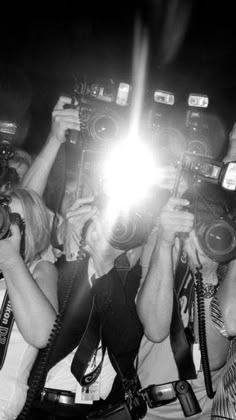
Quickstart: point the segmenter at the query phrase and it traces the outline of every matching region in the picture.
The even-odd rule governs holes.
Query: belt
[[[41,401],[45,401],[63,404],[74,405],[75,403],[75,393],[69,391],[53,389],[49,388],[44,388],[42,392],[41,393]]]

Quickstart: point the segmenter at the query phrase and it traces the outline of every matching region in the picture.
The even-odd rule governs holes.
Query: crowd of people
[[[104,213],[90,184],[84,186],[85,195],[81,197],[76,193],[73,183],[59,182],[66,149],[68,130],[81,131],[81,124],[78,109],[68,106],[72,99],[61,96],[53,109],[50,132],[40,153],[32,160],[24,151],[16,150],[9,163],[19,175],[16,181],[1,185],[0,206],[2,218],[0,249],[0,293],[1,297],[0,334],[0,420],[25,419],[33,420],[70,418],[87,419],[177,420],[187,417],[201,420],[236,419],[236,313],[235,309],[236,287],[236,261],[233,255],[217,258],[204,247],[201,229],[217,218],[228,217],[233,225],[235,212],[231,193],[226,193],[221,186],[205,182],[195,185],[188,175],[182,173],[178,185],[178,194],[173,194],[178,170],[172,161],[172,171],[167,167],[163,185],[152,189],[153,218],[146,236],[136,244],[125,247],[111,244],[104,222]],[[230,134],[228,151],[223,161],[233,161],[236,156],[236,126]],[[55,173],[51,189],[46,193],[54,169]],[[54,199],[55,190],[60,198]]]

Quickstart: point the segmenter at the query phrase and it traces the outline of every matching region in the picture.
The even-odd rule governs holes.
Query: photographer
[[[84,263],[86,268],[83,275],[78,271],[72,294],[68,303],[68,310],[65,316],[50,364],[54,365],[48,373],[42,398],[40,403],[34,403],[33,415],[45,415],[49,413],[57,418],[71,418],[79,415],[81,419],[87,414],[103,408],[113,411],[115,406],[124,402],[124,393],[120,373],[131,382],[135,375],[133,364],[143,332],[141,325],[136,313],[134,298],[138,288],[141,271],[139,260],[142,248],[138,247],[127,252],[127,257],[124,264],[119,258],[124,252],[110,246],[105,237],[101,223],[101,218],[97,210],[92,208],[89,202],[85,206],[85,199],[81,199],[70,213],[70,233],[74,224],[74,238],[76,233],[79,242],[83,225],[87,218],[92,218],[86,236],[84,249],[88,254],[89,258]],[[96,351],[97,356],[92,357],[93,363],[98,367],[102,357],[101,371],[94,385],[90,387],[81,387],[76,380],[75,371],[71,375],[71,368],[75,354],[79,351],[79,364],[83,364],[83,340],[80,336],[81,327],[78,322],[83,323],[83,313],[90,309],[91,300],[84,296],[84,288],[88,289],[88,295],[94,298],[95,312],[98,322],[94,332],[98,337],[100,342]],[[64,284],[60,286],[66,288],[68,268],[64,264]],[[65,397],[68,392],[70,396],[67,403],[60,403]],[[50,398],[54,395],[58,397],[58,402],[54,404]],[[105,354],[101,355],[101,344],[107,348]],[[101,324],[103,332],[101,338],[99,333],[100,329]],[[89,357],[90,348],[87,348],[87,357]],[[78,252],[79,247],[75,248],[75,244],[73,240],[74,248]],[[87,330],[90,331],[90,324],[87,324]],[[70,314],[72,306],[74,312]],[[78,267],[83,263],[78,262]],[[74,343],[74,349],[70,343]],[[143,410],[142,404],[139,409]],[[93,416],[98,417],[98,413]]]
[[[226,362],[221,374],[213,401],[212,410],[212,415],[211,419],[215,420],[227,418],[232,420],[236,418],[235,388],[236,380],[236,321],[235,314],[236,286],[236,260],[235,258],[228,264],[228,268],[225,280],[221,288],[215,297],[212,307],[212,317],[219,332],[229,340],[230,344]],[[236,161],[236,124],[234,124],[229,137],[229,146],[227,154],[224,159],[225,162]]]
[[[127,250],[127,256],[123,250],[112,247],[104,234],[101,224],[101,215],[93,202],[93,197],[76,200],[73,204],[63,206],[65,213],[63,218],[57,214],[59,224],[55,223],[57,241],[65,255],[58,260],[59,274],[59,299],[62,305],[70,284],[72,274],[74,281],[63,319],[59,335],[56,340],[51,359],[46,367],[48,371],[51,366],[45,385],[41,402],[35,402],[34,416],[50,414],[59,417],[82,416],[104,403],[107,409],[111,403],[111,412],[116,403],[124,403],[124,393],[120,372],[132,383],[133,389],[136,378],[133,364],[143,332],[141,324],[137,315],[134,298],[138,289],[141,276],[140,258],[143,244]],[[107,347],[104,357],[101,373],[99,376],[100,390],[93,405],[89,404],[81,404],[87,396],[88,387],[81,388],[74,377],[70,371],[71,364],[85,330],[91,308],[91,299],[94,300],[95,309],[98,317],[98,325],[95,330],[97,335],[102,325],[102,344]],[[67,128],[80,130],[78,112],[73,109],[64,109],[64,105],[69,102],[64,98],[60,98],[53,112],[51,132],[44,148],[26,175],[23,182],[43,195],[48,176],[61,144],[66,140],[66,132]],[[83,227],[88,219],[92,220],[85,238],[86,246],[82,249],[88,257],[84,261],[76,260],[81,250],[81,239]],[[140,409],[143,413],[143,401],[142,398]],[[78,392],[83,393],[79,399]],[[162,199],[158,195],[158,201]]]
[[[66,131],[69,129],[80,130],[80,123],[78,114],[78,110],[71,108],[64,109],[65,105],[71,103],[71,98],[63,96],[60,96],[52,112],[52,122],[50,132],[46,142],[40,153],[38,155],[33,163],[33,165],[25,175],[22,183],[26,186],[30,183],[31,187],[41,195],[42,195],[45,189],[49,174],[58,152],[61,146],[66,140]]]
[[[201,198],[197,202],[195,211],[186,211],[195,200],[194,189],[183,194],[181,198],[171,197],[161,212],[159,231],[153,241],[153,248],[147,273],[137,296],[137,309],[144,328],[145,335],[142,340],[138,357],[138,371],[143,391],[149,398],[150,402],[146,419],[161,419],[166,418],[174,420],[181,419],[185,416],[197,419],[210,419],[212,400],[216,386],[225,363],[229,346],[229,342],[227,338],[220,334],[211,315],[211,302],[217,293],[221,293],[224,281],[219,269],[220,265],[215,259],[207,255],[201,244],[196,222],[201,218],[206,225],[211,223],[216,210],[223,211],[228,215],[228,201],[221,187],[205,183],[200,191]],[[207,342],[202,343],[204,335]],[[220,200],[222,205],[216,205]],[[203,204],[207,203],[207,209]],[[202,310],[204,315],[202,320]]]
[[[17,417],[23,406],[25,401],[28,387],[27,383],[31,368],[39,350],[46,346],[56,316],[57,306],[57,271],[54,265],[41,255],[48,248],[50,241],[49,215],[47,210],[39,196],[33,191],[18,188],[13,192],[0,196],[1,219],[0,264],[1,275],[0,286],[1,314],[0,318],[1,326],[0,342],[1,348],[0,358],[1,362],[0,377],[0,419],[12,419]]]

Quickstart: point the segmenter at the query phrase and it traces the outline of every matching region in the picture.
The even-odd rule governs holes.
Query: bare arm
[[[229,264],[228,270],[225,278],[219,288],[218,293],[218,297],[221,310],[223,318],[226,331],[229,337],[236,337],[236,304],[235,306],[236,298],[236,260],[232,260]]]
[[[226,156],[223,159],[224,162],[226,163],[230,161],[235,161],[236,159],[236,123],[235,123],[230,133],[229,140],[229,145]]]
[[[48,177],[62,143],[64,143],[66,139],[66,131],[69,129],[80,130],[80,125],[78,111],[74,109],[64,109],[64,104],[71,104],[71,98],[61,96],[54,108],[52,115],[52,121],[50,133],[43,148],[34,161],[22,180],[22,185],[32,189],[42,196],[44,192],[47,183]]]
[[[19,252],[19,247],[20,235],[18,226],[11,226],[12,236],[4,240],[0,241],[0,268],[6,281],[7,289],[11,303],[15,320],[22,335],[27,342],[37,348],[43,348],[47,343],[51,329],[55,320],[57,308],[57,271],[54,265],[47,261],[39,262],[32,275]]]
[[[151,340],[155,342],[163,341],[169,335],[172,314],[173,300],[174,274],[174,263],[172,251],[176,240],[175,237],[176,232],[190,232],[193,226],[193,215],[184,211],[175,208],[180,205],[184,206],[188,204],[187,200],[176,198],[170,198],[168,202],[161,212],[160,219],[160,228],[156,244],[153,251],[148,271],[137,297],[137,310],[141,321],[144,327],[145,335]]]

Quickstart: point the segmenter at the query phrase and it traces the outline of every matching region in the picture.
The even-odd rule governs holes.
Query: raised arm
[[[226,275],[219,288],[218,293],[218,299],[225,327],[226,333],[229,337],[236,337],[236,304],[235,306],[236,298],[236,261],[234,258],[229,264],[228,269]]]
[[[34,347],[39,348],[46,346],[51,330],[55,320],[57,309],[57,271],[54,265],[48,261],[39,261],[32,274],[22,258],[19,251],[20,243],[20,232],[18,226],[12,224],[11,229],[12,236],[0,241],[0,270],[2,271],[6,284],[15,320],[20,331],[26,341]]]
[[[176,232],[190,232],[193,227],[193,214],[180,210],[178,206],[185,206],[189,204],[188,200],[177,198],[170,198],[166,205],[164,206],[160,215],[160,226],[147,273],[137,296],[137,310],[141,321],[144,327],[145,334],[151,341],[160,342],[164,340],[169,335],[172,314],[173,300],[174,274],[174,246],[177,242],[176,237]]]
[[[235,122],[229,136],[229,146],[226,155],[223,159],[224,162],[226,163],[230,161],[235,161],[236,159],[236,124]]]
[[[47,183],[48,177],[62,143],[66,142],[66,131],[69,129],[80,131],[80,126],[78,110],[70,108],[64,109],[65,104],[70,104],[72,98],[61,96],[56,104],[52,113],[52,118],[51,129],[46,142],[41,151],[35,159],[29,169],[26,173],[22,181],[22,185],[32,189],[42,196],[44,192]]]

